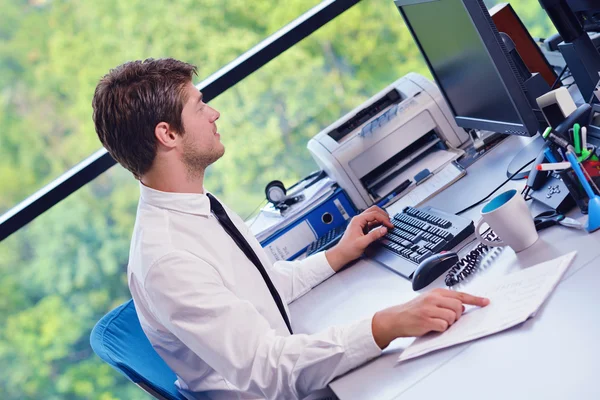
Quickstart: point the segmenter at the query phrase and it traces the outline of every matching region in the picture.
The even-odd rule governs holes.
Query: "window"
[[[1,398],[9,400],[50,398],[71,399],[136,399],[147,398],[143,392],[94,355],[89,344],[89,336],[94,323],[108,311],[131,297],[127,287],[126,269],[130,233],[135,216],[138,193],[137,184],[123,168],[113,168],[60,203],[28,225],[0,243],[0,320],[0,362],[3,366],[0,381]]]
[[[508,1],[502,0],[483,0],[489,9],[497,4],[504,3],[510,3],[519,17],[523,22],[529,31],[532,37],[537,38],[546,38],[557,32],[551,21],[537,0],[512,0]]]
[[[0,138],[0,214],[56,178],[101,147],[94,130],[90,104],[97,81],[112,67],[133,59],[172,57],[197,64],[201,75],[208,76],[316,4],[318,0],[298,0],[275,3],[268,1],[179,1],[175,2],[134,0],[130,1],[105,0],[92,2],[55,0],[0,0],[0,123],[2,127]]]

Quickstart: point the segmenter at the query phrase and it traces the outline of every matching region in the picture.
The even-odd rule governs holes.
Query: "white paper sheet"
[[[303,221],[280,237],[269,244],[264,249],[273,262],[281,260],[285,260],[302,250],[312,242],[318,238],[308,222],[309,221]]]
[[[432,333],[416,339],[399,357],[399,362],[420,356],[436,350],[473,340],[504,330],[523,322],[535,314],[557,285],[575,257],[576,252],[572,252],[563,256],[511,274],[500,281],[485,285],[468,290],[472,294],[490,298],[490,304],[486,307],[467,310],[455,324],[443,333]]]
[[[403,172],[377,190],[377,195],[381,197],[389,193],[396,188],[399,184],[407,179],[414,180],[414,176],[426,168],[430,170],[434,175],[451,162],[461,156],[463,152],[455,150],[429,150],[429,152],[424,155],[416,162],[403,170]]]
[[[398,210],[404,209],[406,206],[417,207],[425,201],[433,196],[466,174],[466,171],[457,167],[454,163],[450,163],[430,178],[407,193],[396,201],[392,201],[385,207],[389,207],[391,204],[398,203],[394,208]]]

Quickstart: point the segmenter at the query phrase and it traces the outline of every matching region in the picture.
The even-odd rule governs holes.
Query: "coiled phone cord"
[[[480,264],[480,262],[483,257],[490,249],[485,243],[480,243],[464,257],[459,260],[448,272],[445,278],[445,284],[449,287],[455,285],[464,280],[476,271]],[[490,230],[484,236],[485,240],[492,241],[498,239],[498,237],[494,231]]]

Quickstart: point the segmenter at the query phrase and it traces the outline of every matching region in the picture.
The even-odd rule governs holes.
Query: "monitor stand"
[[[518,169],[523,167],[525,164],[533,159],[537,158],[545,143],[545,141],[539,133],[538,133],[533,141],[532,141],[524,147],[517,153],[509,164],[506,173],[508,178],[514,174]],[[530,174],[531,167],[526,167],[511,179],[516,180],[524,179]]]

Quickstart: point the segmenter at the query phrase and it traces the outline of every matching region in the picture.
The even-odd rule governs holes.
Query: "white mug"
[[[479,240],[486,245],[494,247],[510,246],[515,252],[519,252],[529,247],[535,243],[539,237],[532,217],[525,201],[515,190],[510,190],[497,196],[482,208],[481,213],[482,217],[476,225],[475,232]],[[490,241],[483,238],[480,232],[480,227],[485,221],[497,235],[501,241]]]

